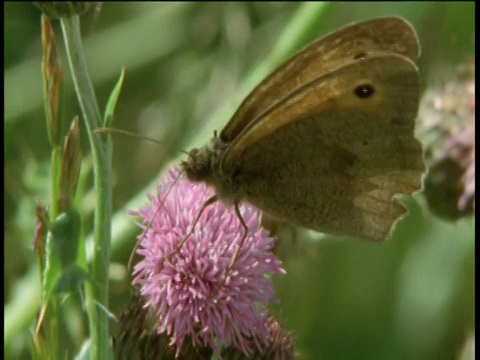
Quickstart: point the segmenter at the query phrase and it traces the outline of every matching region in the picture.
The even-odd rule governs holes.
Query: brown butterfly
[[[414,62],[419,56],[419,43],[413,27],[403,18],[388,17],[373,19],[349,25],[313,42],[288,60],[257,86],[243,102],[225,128],[204,147],[192,149],[181,167],[189,180],[206,182],[215,189],[216,195],[206,202],[203,208],[220,199],[233,204],[239,216],[238,203],[246,201],[269,214],[288,222],[329,234],[382,241],[388,237],[396,221],[406,213],[406,208],[393,197],[398,194],[411,194],[421,188],[424,169],[421,144],[414,137],[414,125],[419,103],[419,79],[418,70]]]

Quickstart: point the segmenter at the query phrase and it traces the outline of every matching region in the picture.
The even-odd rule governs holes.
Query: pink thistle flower
[[[421,123],[418,133],[425,146],[425,159],[428,165],[429,171],[425,180],[425,195],[430,208],[441,217],[453,220],[474,214],[475,202],[475,82],[474,75],[476,65],[472,62],[459,67],[458,77],[441,88],[432,88],[427,90],[421,104],[419,115]]]
[[[218,201],[205,209],[193,232],[179,251],[175,252],[177,246],[189,231],[204,202],[213,195],[213,191],[204,184],[190,182],[179,176],[179,169],[169,171],[162,183],[157,188],[158,196],[148,195],[151,205],[131,213],[142,217],[144,233],[139,236],[139,248],[137,252],[143,259],[135,266],[133,283],[140,285],[140,293],[146,299],[146,304],[158,317],[158,332],[170,335],[170,345],[176,345],[178,355],[187,336],[194,345],[211,347],[218,355],[223,345],[237,348],[247,355],[253,353],[255,347],[260,350],[267,345],[268,335],[267,306],[270,300],[275,300],[272,283],[265,274],[286,273],[281,267],[280,262],[271,252],[275,241],[266,230],[260,228],[260,212],[249,205],[242,205],[240,209],[243,219],[249,230],[243,246],[231,270],[227,272],[233,256],[244,235],[244,230],[233,209]]]

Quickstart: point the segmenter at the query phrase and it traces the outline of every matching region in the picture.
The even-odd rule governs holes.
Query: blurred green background
[[[441,86],[454,78],[457,64],[472,60],[474,53],[474,3],[425,2],[383,3],[354,2],[317,4],[283,3],[105,3],[81,16],[86,54],[99,103],[103,109],[122,68],[126,68],[126,78],[116,111],[114,126],[161,140],[163,146],[123,136],[114,136],[114,238],[111,273],[111,310],[117,317],[129,298],[129,277],[125,268],[137,231],[127,209],[136,209],[145,199],[145,188],[150,189],[165,164],[180,159],[181,151],[206,142],[216,129],[220,130],[249,90],[282,60],[315,38],[348,23],[378,16],[397,15],[407,18],[417,30],[422,48],[422,56],[419,62],[423,88]],[[295,348],[299,359],[465,359],[465,349],[473,348],[474,324],[474,218],[445,222],[432,216],[421,194],[406,200],[411,213],[398,226],[392,238],[384,244],[327,239],[309,231],[279,226],[281,239],[276,250],[288,274],[274,279],[279,301],[272,309],[295,338]],[[30,359],[28,338],[40,297],[37,260],[31,249],[36,201],[48,202],[50,153],[42,105],[40,11],[30,3],[4,3],[4,26],[5,94],[4,157],[4,245],[5,357],[11,359]],[[88,334],[79,295],[64,300],[64,342],[72,358]],[[86,234],[90,233],[94,195],[89,189],[92,182],[88,143],[83,139],[85,181],[87,190],[82,202]],[[64,85],[63,120],[68,123],[80,112],[74,97],[67,64],[64,59]],[[290,34],[296,38],[293,48],[282,46]],[[59,25],[54,22],[58,46],[63,47]],[[302,22],[302,14],[309,18],[316,19],[307,25]]]

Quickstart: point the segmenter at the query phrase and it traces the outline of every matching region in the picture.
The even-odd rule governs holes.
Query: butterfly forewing
[[[378,18],[355,24],[350,25],[317,40],[295,55],[277,69],[253,90],[243,102],[230,121],[220,134],[222,141],[228,143],[236,139],[249,124],[258,120],[260,114],[278,102],[282,101],[297,89],[317,78],[321,77],[351,63],[372,52],[384,51],[398,53],[415,61],[419,54],[419,47],[417,37],[411,25],[401,18],[390,17],[388,18]]]
[[[395,54],[379,54],[370,58],[361,59],[347,65],[333,73],[327,74],[310,82],[270,108],[255,122],[250,123],[239,136],[230,145],[223,158],[222,168],[227,174],[231,169],[239,167],[239,159],[248,148],[276,131],[289,124],[326,111],[341,110],[351,110],[366,114],[375,114],[380,113],[391,118],[404,118],[403,124],[407,124],[413,138],[414,120],[417,114],[419,94],[418,85],[418,72],[415,64],[408,59]],[[375,95],[367,99],[360,98],[354,94],[356,87],[367,84],[374,88]],[[329,133],[324,136],[335,137],[336,133]],[[337,130],[342,131],[342,123]],[[368,126],[377,126],[374,124],[364,124]]]

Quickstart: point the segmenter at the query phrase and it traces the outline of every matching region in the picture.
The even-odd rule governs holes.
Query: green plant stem
[[[98,128],[101,123],[101,117],[86,64],[81,40],[79,19],[78,15],[67,18],[62,18],[61,23],[66,47],[66,51],[78,100],[82,111],[94,160],[94,181],[97,197],[94,219],[94,253],[91,265],[92,281],[86,284],[86,307],[89,319],[90,339],[90,359],[110,359],[110,350],[108,324],[108,313],[104,310],[108,308],[108,271],[110,259],[111,219],[111,201],[112,197],[111,168],[112,145],[109,137],[103,142],[100,136],[94,133],[94,129]]]

